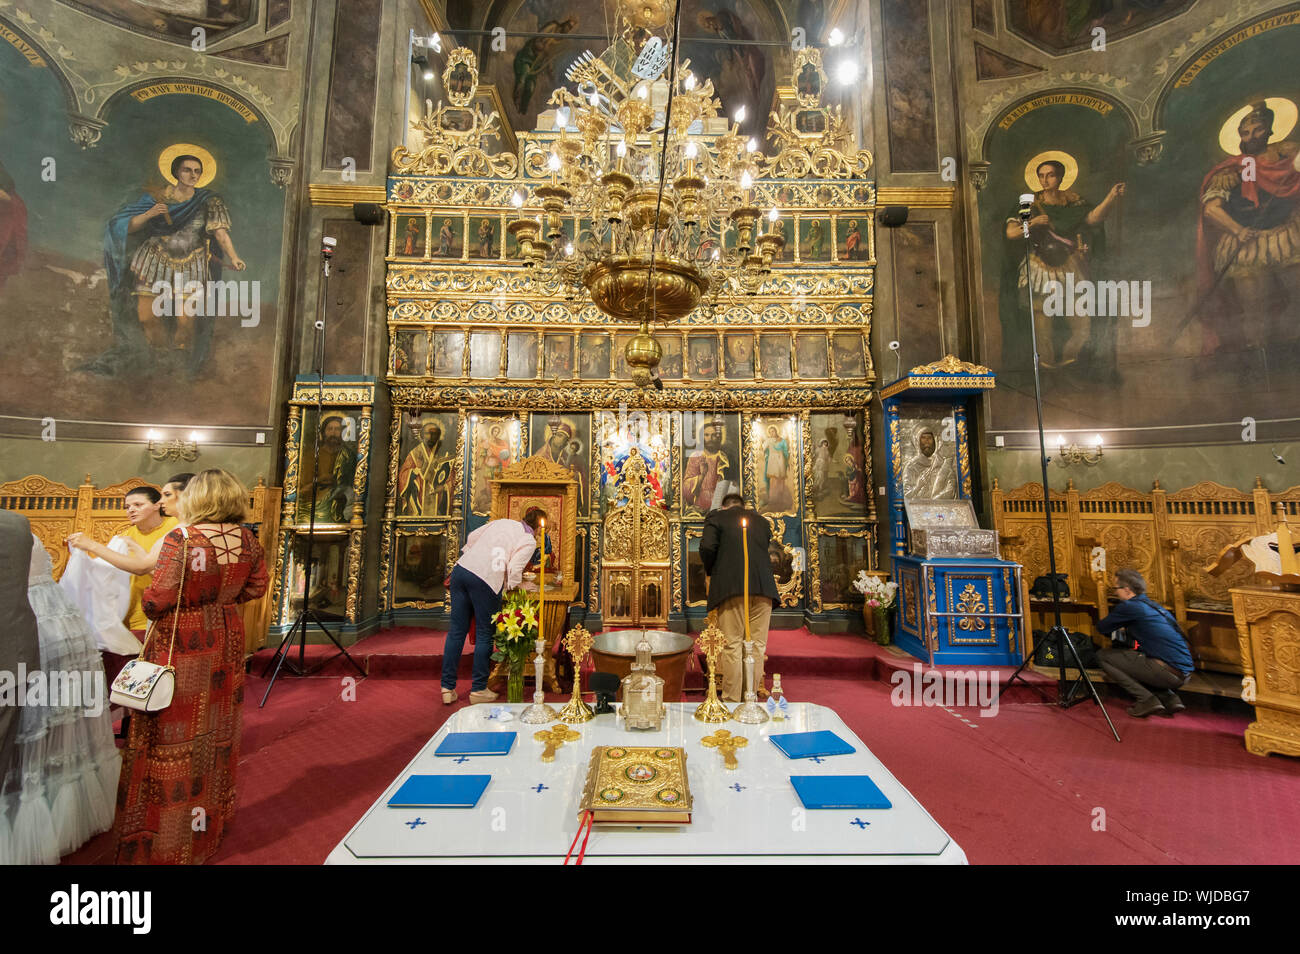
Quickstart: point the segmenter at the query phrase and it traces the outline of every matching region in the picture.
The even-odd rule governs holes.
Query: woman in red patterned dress
[[[120,864],[204,863],[216,852],[235,806],[235,771],[239,755],[244,676],[244,633],[238,604],[263,596],[268,584],[263,552],[254,532],[240,525],[246,516],[249,493],[237,479],[222,470],[207,470],[192,478],[179,501],[182,526],[165,537],[151,584],[141,597],[146,615],[156,623],[145,654],[149,661],[166,665],[175,619],[175,693],[170,707],[155,714],[135,713],[131,721],[119,782],[116,861]]]

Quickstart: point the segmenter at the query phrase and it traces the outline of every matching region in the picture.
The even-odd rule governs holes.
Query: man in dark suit
[[[1119,685],[1135,698],[1136,704],[1126,710],[1131,717],[1144,718],[1154,713],[1170,717],[1186,708],[1174,690],[1185,683],[1195,667],[1183,633],[1172,613],[1145,595],[1146,583],[1141,574],[1131,569],[1121,569],[1116,573],[1114,586],[1120,602],[1110,614],[1098,623],[1098,631],[1108,635],[1123,627],[1133,648],[1112,648],[1099,651],[1098,660],[1109,680]]]
[[[17,681],[20,664],[29,672],[41,668],[36,619],[28,601],[28,580],[31,563],[33,540],[28,519],[18,514],[0,509],[0,671],[10,674]],[[18,687],[15,682],[13,699],[0,699],[0,780],[4,779],[15,749],[21,711],[17,704]]]
[[[721,655],[722,699],[738,703],[743,690],[742,647],[745,630],[744,603],[744,540],[747,540],[749,568],[749,625],[755,656],[754,690],[764,684],[765,649],[772,610],[779,600],[779,593],[770,563],[769,550],[771,533],[767,521],[756,511],[746,508],[741,494],[729,493],[724,497],[721,508],[711,511],[705,519],[700,546],[701,559],[708,578],[708,610],[727,641]]]

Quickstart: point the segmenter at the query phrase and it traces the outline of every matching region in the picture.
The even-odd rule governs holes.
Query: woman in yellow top
[[[157,506],[157,516],[167,524],[167,530],[160,530],[148,517],[147,512],[140,516],[154,529],[146,531],[149,541],[147,545],[143,543],[143,536],[125,532],[121,535],[128,541],[129,551],[126,555],[117,553],[77,532],[67,537],[67,543],[104,560],[115,567],[136,575],[148,577],[156,565],[163,537],[178,525],[176,516],[181,494],[194,474],[183,473],[172,476],[163,486],[160,494],[151,487],[137,488],[126,495],[127,516],[132,520],[132,530],[136,529],[136,518],[131,515],[130,499],[132,494],[145,492]],[[149,584],[149,579],[132,583],[132,615],[138,613],[139,595]]]

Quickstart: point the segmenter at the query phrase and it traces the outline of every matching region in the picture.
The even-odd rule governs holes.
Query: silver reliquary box
[[[927,559],[976,558],[999,558],[997,530],[979,528],[970,500],[944,500],[905,501],[910,534],[910,551],[912,555]]]

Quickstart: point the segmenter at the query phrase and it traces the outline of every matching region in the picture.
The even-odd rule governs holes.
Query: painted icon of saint
[[[1208,171],[1200,187],[1201,214],[1197,238],[1197,283],[1201,301],[1198,311],[1203,324],[1202,354],[1212,354],[1228,339],[1241,337],[1234,332],[1244,331],[1251,344],[1259,346],[1279,334],[1293,334],[1294,318],[1286,306],[1300,288],[1300,172],[1297,168],[1298,143],[1284,138],[1296,126],[1297,106],[1288,99],[1272,98],[1252,103],[1229,119],[1220,135],[1220,144],[1229,155]]]
[[[196,320],[192,282],[207,290],[209,282],[220,281],[225,267],[242,273],[246,268],[231,239],[232,220],[223,197],[206,187],[216,175],[216,160],[198,145],[183,143],[171,146],[159,156],[159,169],[169,184],[161,189],[147,189],[112,215],[105,230],[104,249],[116,344],[84,368],[100,374],[138,373],[144,364],[156,371],[196,372],[207,358],[214,322]],[[171,288],[170,301],[160,301],[160,288]]]

